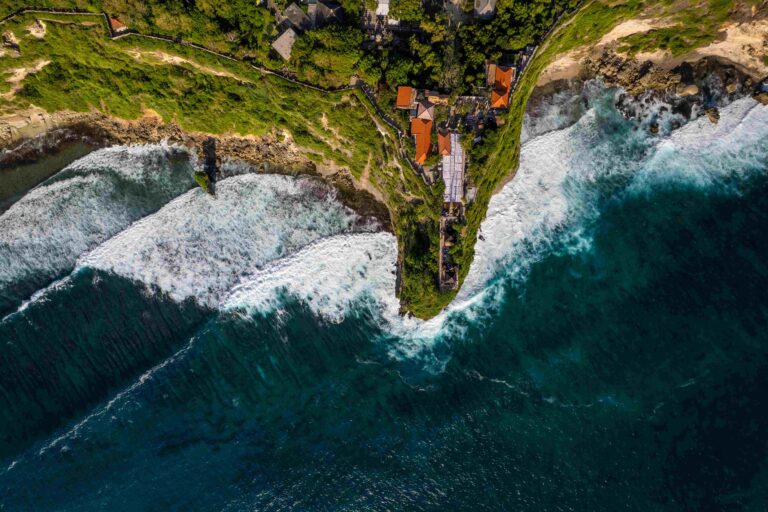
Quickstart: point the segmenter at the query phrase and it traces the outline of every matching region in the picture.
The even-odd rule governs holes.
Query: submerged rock
[[[753,93],[753,98],[759,102],[764,105],[768,105],[768,79],[767,79],[760,83],[756,89]]]
[[[705,113],[710,121],[714,124],[717,124],[720,118],[720,116],[719,111],[717,107],[706,108]]]
[[[699,94],[699,89],[697,85],[693,84],[686,85],[682,84],[678,84],[676,90],[676,94],[681,97],[687,97],[694,96]]]

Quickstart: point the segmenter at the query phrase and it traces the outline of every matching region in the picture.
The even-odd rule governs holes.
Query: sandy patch
[[[728,23],[721,28],[725,33],[725,40],[714,42],[707,46],[672,59],[668,52],[663,50],[638,53],[633,57],[640,62],[650,61],[667,69],[672,68],[686,61],[693,62],[707,56],[719,57],[740,66],[751,73],[764,76],[768,73],[768,68],[763,59],[768,53],[768,20],[741,23]],[[608,47],[617,48],[625,37],[675,25],[675,23],[655,18],[627,20],[616,26],[592,47],[580,47],[560,56],[548,65],[540,76],[536,86],[541,86],[556,80],[577,78],[583,69],[583,60],[590,55],[597,55]]]
[[[641,52],[634,56],[639,61],[650,61],[667,69],[673,68],[684,62],[695,62],[704,57],[716,57],[740,67],[747,72],[762,77],[768,74],[768,68],[763,59],[768,53],[768,20],[763,19],[752,22],[740,23],[727,22],[721,29],[725,34],[725,38],[680,56],[672,58],[668,52],[661,50],[657,50],[653,52]]]
[[[768,20],[759,20],[754,22],[737,24],[732,23],[726,24],[723,28],[726,34],[725,40],[716,42],[696,50],[696,54],[700,56],[713,56],[722,57],[755,71],[762,75],[768,74],[768,66],[764,63],[763,58],[768,55]]]
[[[632,19],[623,22],[616,26],[599,41],[596,46],[605,46],[615,42],[622,38],[639,33],[644,33],[654,29],[668,27],[674,24],[663,20],[655,19]]]
[[[347,139],[340,135],[338,128],[330,125],[328,118],[325,112],[323,112],[320,119],[322,125],[324,129],[332,133],[339,142],[343,144],[350,143]]]
[[[202,72],[217,76],[231,78],[241,82],[246,82],[250,83],[250,80],[244,79],[232,73],[206,66],[192,60],[160,51],[144,51],[134,48],[125,51],[137,60],[151,60],[161,64],[180,65],[188,65]]]
[[[8,70],[6,73],[10,75],[6,80],[6,82],[11,84],[11,89],[4,93],[0,94],[0,97],[7,99],[11,98],[21,89],[22,85],[21,83],[26,77],[39,71],[52,61],[46,60],[40,60],[31,66],[16,68]]]
[[[588,52],[584,48],[572,50],[560,56],[548,65],[540,75],[536,86],[541,86],[553,81],[573,79],[578,77],[582,70],[582,62]]]
[[[46,26],[44,22],[38,19],[27,26],[27,30],[28,30],[31,36],[37,39],[43,39],[46,34]]]

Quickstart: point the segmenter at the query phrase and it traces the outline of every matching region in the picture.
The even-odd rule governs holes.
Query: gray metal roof
[[[290,58],[292,47],[295,42],[297,35],[295,31],[291,28],[287,28],[271,45],[284,60],[289,60]]]
[[[465,161],[465,156],[463,148],[459,142],[459,135],[456,133],[450,133],[451,149],[451,154],[442,157],[442,178],[445,184],[444,197],[444,202],[450,202],[454,203],[461,202],[463,197]]]

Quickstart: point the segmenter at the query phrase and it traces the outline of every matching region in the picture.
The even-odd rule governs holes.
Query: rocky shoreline
[[[183,146],[197,156],[199,162],[204,161],[204,142],[214,138],[218,160],[244,162],[255,172],[294,175],[309,175],[328,183],[337,190],[340,202],[360,215],[362,222],[376,221],[384,230],[392,231],[389,210],[372,193],[359,187],[347,169],[334,170],[330,173],[322,172],[287,136],[281,140],[273,133],[262,137],[206,134],[197,132],[186,132],[177,124],[164,122],[160,117],[150,113],[135,121],[125,121],[98,112],[86,113],[65,112],[50,114],[34,111],[25,122],[5,122],[0,118],[0,171],[41,160],[55,154],[63,148],[74,143],[84,144],[92,150],[115,145],[132,145],[165,143]]]
[[[579,93],[588,81],[597,80],[606,86],[618,88],[615,106],[626,118],[636,120],[653,134],[675,129],[685,122],[704,115],[713,123],[719,122],[719,108],[739,99],[750,95],[763,104],[768,104],[768,85],[754,72],[720,57],[707,56],[693,62],[684,61],[671,68],[649,60],[643,61],[621,55],[608,48],[597,54],[586,57],[578,74],[572,77],[549,81],[536,88],[529,102],[528,113],[535,112],[537,108],[555,95],[565,92]],[[661,118],[668,118],[668,126],[661,127]]]

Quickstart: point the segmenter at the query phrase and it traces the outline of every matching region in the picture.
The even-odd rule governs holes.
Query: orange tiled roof
[[[444,133],[438,132],[438,153],[442,156],[446,156],[451,154],[451,144],[450,135],[448,132]]]
[[[508,108],[512,79],[513,79],[514,69],[510,67],[497,66],[496,68],[493,89],[491,93],[491,108]]]
[[[123,30],[127,28],[126,25],[125,25],[116,19],[112,18],[109,19],[110,26],[113,31],[118,31]]]
[[[399,86],[397,92],[396,107],[406,109],[410,108],[413,102],[414,94],[414,89],[409,86]]]
[[[430,120],[415,118],[411,120],[411,134],[414,136],[416,149],[414,161],[419,164],[423,164],[429,155],[431,147],[431,134],[433,122]]]

